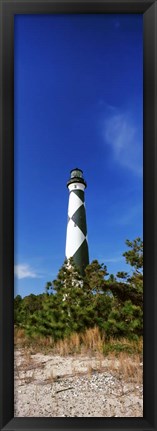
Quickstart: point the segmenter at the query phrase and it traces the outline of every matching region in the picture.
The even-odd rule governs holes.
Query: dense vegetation
[[[18,294],[14,299],[15,323],[16,328],[22,328],[27,336],[33,337],[40,336],[46,337],[51,336],[55,341],[69,337],[73,333],[82,333],[89,328],[99,327],[100,332],[104,335],[106,339],[113,338],[124,338],[136,340],[142,335],[143,317],[143,242],[139,237],[132,241],[127,240],[126,244],[128,248],[123,254],[127,263],[133,268],[129,273],[125,272],[118,272],[115,276],[107,273],[107,267],[95,260],[86,267],[84,278],[80,274],[71,258],[69,262],[65,261],[58,274],[57,278],[52,282],[47,282],[44,293],[39,295],[32,294],[23,298]]]

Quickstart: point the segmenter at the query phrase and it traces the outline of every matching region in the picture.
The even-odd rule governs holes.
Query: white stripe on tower
[[[84,273],[84,269],[89,263],[89,259],[87,238],[86,215],[85,211],[84,196],[84,191],[87,185],[83,177],[83,171],[77,168],[72,170],[70,179],[67,184],[70,194],[69,193],[68,216],[67,230],[66,241],[66,249],[65,253],[68,260],[72,256],[75,262],[82,275]]]

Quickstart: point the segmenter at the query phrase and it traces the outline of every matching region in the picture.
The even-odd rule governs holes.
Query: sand
[[[125,370],[129,364],[120,364],[120,361],[114,357],[110,359],[99,356],[81,355],[63,357],[58,355],[38,353],[30,355],[29,351],[22,349],[15,350],[15,365],[14,386],[15,390],[14,405],[14,416],[17,417],[143,417],[143,385],[133,376],[127,376]],[[142,371],[142,363],[136,365],[141,368],[138,374]],[[130,370],[132,365],[130,357]]]

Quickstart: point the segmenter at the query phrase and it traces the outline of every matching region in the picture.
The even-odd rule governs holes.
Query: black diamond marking
[[[79,269],[82,275],[84,275],[84,271],[86,267],[89,263],[89,260],[88,245],[86,238],[78,249],[73,256],[74,261],[76,265]]]
[[[84,201],[84,191],[80,190],[72,190],[82,201],[83,203]]]
[[[72,219],[76,225],[80,228],[84,235],[86,236],[87,233],[86,218],[85,208],[84,205],[81,205],[74,214],[73,213]]]

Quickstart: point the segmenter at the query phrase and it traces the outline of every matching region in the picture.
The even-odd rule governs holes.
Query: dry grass
[[[139,354],[135,354],[131,356],[129,356],[127,352],[123,352],[119,353],[118,358],[117,358],[114,353],[108,357],[110,360],[109,366],[109,370],[116,376],[118,376],[118,379],[122,381],[122,383],[127,380],[131,382],[136,382],[137,385],[142,384],[143,378],[143,367],[141,362],[141,358]]]
[[[83,346],[83,350],[84,350],[85,348],[85,352],[83,351],[83,354],[89,351],[103,353],[103,348],[105,341],[105,340],[104,336],[101,335],[98,327],[93,327],[95,328],[88,329],[85,333],[81,335],[81,341]]]
[[[15,327],[14,332],[14,344],[16,348],[21,348],[25,350],[25,352],[29,352],[29,354],[34,353],[40,352],[41,350],[46,352],[54,347],[55,344],[53,339],[51,336],[47,337],[43,337],[39,336],[39,335],[33,338],[31,338],[28,336],[26,334],[24,330],[25,329],[19,329]]]
[[[60,340],[54,345],[53,352],[62,356],[66,356],[70,354],[74,354],[80,353],[81,350],[80,335],[76,333],[74,333],[68,338],[63,339],[65,340]]]
[[[121,353],[119,357],[119,361],[120,365],[119,366],[119,370],[124,379],[128,379],[128,377],[130,381],[135,381],[137,385],[138,384],[141,384],[143,379],[143,367],[140,366],[140,362],[141,363],[139,355],[135,355],[132,361],[130,360],[129,362],[128,357],[128,355],[123,353]]]
[[[31,356],[38,352],[44,354],[48,353],[53,355],[56,354],[63,357],[71,355],[77,359],[77,355],[90,358],[95,358],[95,363],[89,361],[86,371],[82,372],[87,375],[89,380],[93,372],[109,372],[116,377],[121,385],[121,392],[123,395],[123,383],[126,381],[133,382],[137,385],[142,384],[143,374],[142,358],[143,350],[143,342],[142,338],[136,341],[130,340],[124,338],[119,340],[110,339],[107,343],[97,327],[87,330],[82,334],[73,333],[70,337],[55,343],[52,337],[45,338],[39,337],[35,339],[31,342],[24,334],[24,330],[16,331],[15,336],[15,345],[17,348],[22,347],[21,353],[22,361],[17,365],[15,362],[15,371],[18,378],[20,377],[20,371],[28,372],[28,373],[32,371],[31,375],[26,377],[27,383],[33,381],[34,377],[33,371],[37,368],[44,368],[44,363],[36,364]],[[57,380],[52,368],[46,381],[47,382],[52,384]],[[77,375],[82,373],[74,366],[72,370],[72,375]]]
[[[52,383],[56,381],[56,376],[55,378],[53,370],[51,370],[49,375],[47,379],[47,383]]]
[[[20,329],[15,327],[14,330],[14,341],[15,345],[19,346],[21,344],[23,345],[20,347],[25,347],[25,345],[27,338],[25,334],[25,333],[24,329]]]
[[[139,360],[142,361],[143,347],[143,340],[141,336],[137,341],[125,339],[126,338],[116,339],[112,338],[106,342],[104,335],[101,334],[98,327],[93,327],[95,328],[88,329],[83,333],[74,333],[70,336],[63,340],[59,340],[55,343],[52,337],[43,337],[37,336],[32,339],[26,336],[23,329],[15,329],[15,346],[18,348],[24,348],[25,359],[27,363],[27,355],[28,357],[28,362],[30,359],[30,354],[33,353],[41,352],[45,353],[50,352],[64,356],[79,354],[98,355],[100,362],[101,367],[101,363],[102,357],[107,356],[114,360],[116,356],[119,358],[125,358],[125,356],[139,355]]]
[[[79,334],[75,333],[70,336],[69,338],[65,338],[64,340],[60,340],[54,345],[53,350],[56,353],[62,356],[66,356],[70,354],[83,354],[97,352],[102,353],[103,351],[104,339],[100,334],[100,330],[96,327],[95,328],[89,329],[84,332],[86,333]]]

